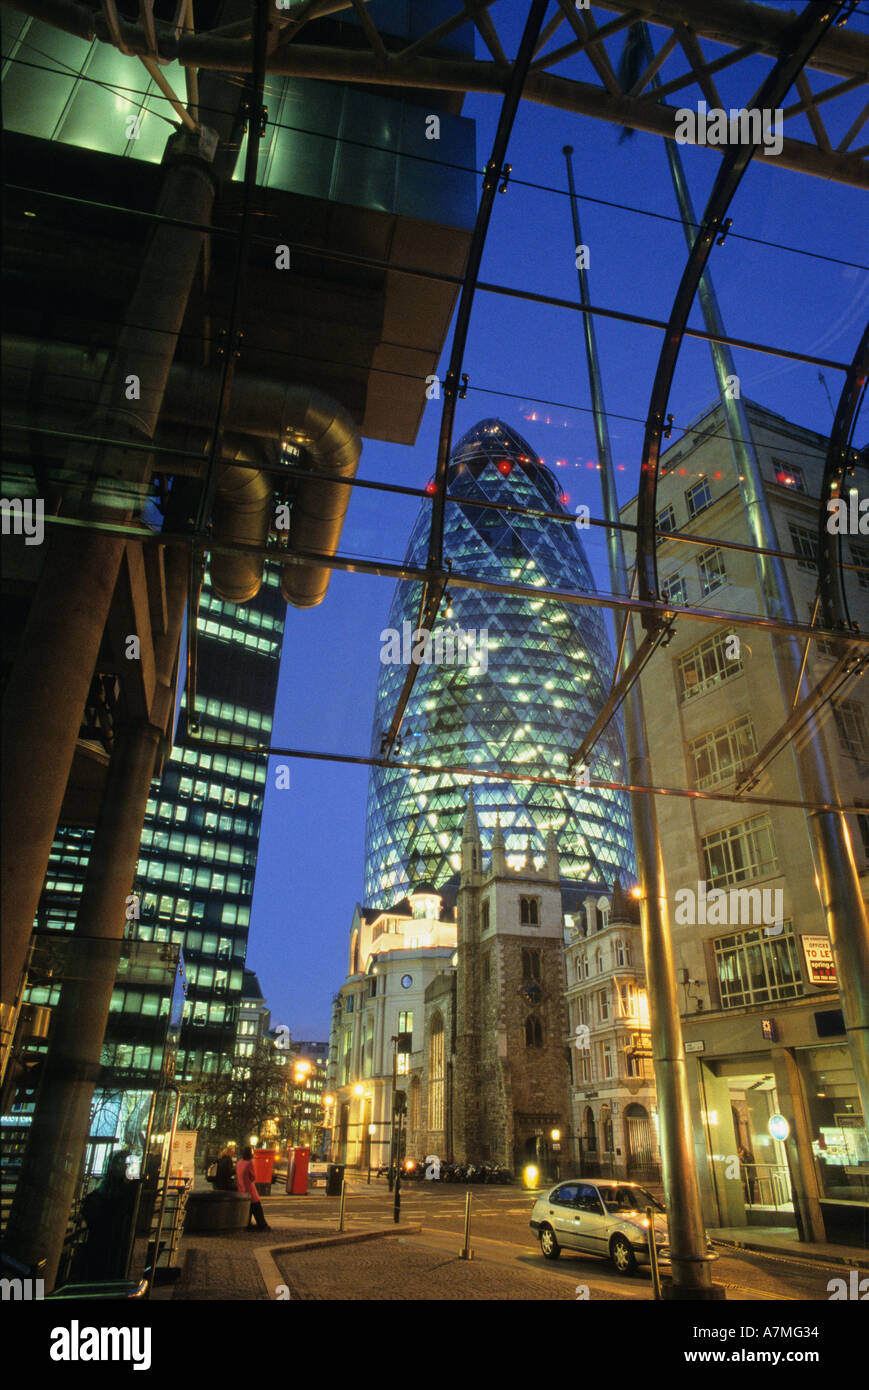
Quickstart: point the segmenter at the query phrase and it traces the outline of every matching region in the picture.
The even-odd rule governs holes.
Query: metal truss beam
[[[621,614],[660,613],[662,627],[674,612],[674,605],[669,601],[646,602],[638,598],[594,592],[540,588],[511,581],[499,582],[452,570],[447,574],[450,587],[571,605],[605,608]],[[318,552],[292,552],[217,540],[210,537],[202,543],[206,553],[250,555],[279,564],[305,564],[321,566],[347,573],[360,573],[392,580],[425,581],[428,572],[425,567],[355,556],[325,555]],[[869,633],[851,632],[845,635],[792,621],[741,612],[684,606],[678,609],[678,617],[720,627],[755,629],[767,632],[781,632],[806,640],[838,641],[854,648],[869,647]],[[193,542],[188,532],[152,532],[140,526],[97,521],[65,515],[45,515],[45,526],[89,530],[136,539],[151,545],[181,545],[190,547]]]
[[[525,99],[626,127],[675,139],[676,111],[640,86],[625,94],[614,81],[603,39],[641,18],[672,31],[663,41],[668,58],[680,47],[688,64],[673,90],[707,83],[712,72],[756,54],[777,59],[793,16],[770,6],[744,4],[738,0],[597,0],[596,4],[616,12],[619,18],[598,29],[564,9],[577,37],[572,45],[538,57],[522,89]],[[276,22],[284,26],[280,41],[268,57],[268,73],[343,82],[504,95],[512,82],[513,64],[429,55],[444,24],[397,52],[381,51],[370,36],[367,51],[296,43],[294,38],[309,20],[354,8],[353,0],[300,6],[294,12],[275,11]],[[141,23],[126,22],[109,9],[113,21],[72,0],[6,0],[14,8],[83,39],[113,43],[127,53],[153,56],[152,38]],[[811,118],[816,144],[785,136],[782,150],[769,165],[869,188],[869,169],[859,150],[848,152],[866,115],[857,119],[837,150],[819,133],[816,112]],[[157,27],[159,62],[177,61],[183,67],[249,72],[253,64],[252,42],[232,26],[223,32],[193,34]],[[805,67],[853,82],[869,80],[869,36],[844,29],[830,29],[819,42]],[[500,13],[491,2],[467,6],[445,25],[449,31],[474,22],[491,53],[501,47],[488,12]],[[561,63],[572,54],[586,56],[600,80],[600,86],[545,70],[545,64]],[[705,58],[693,35],[743,52],[711,60]],[[811,110],[829,95],[821,90],[807,94],[793,111]]]
[[[656,649],[672,635],[672,622],[665,627],[656,633],[647,632],[625,669],[618,675],[621,655],[615,664],[615,673],[605,702],[579,748],[568,760],[568,770],[571,774],[577,766],[584,763],[597,740],[616,714]],[[624,631],[620,645],[620,654],[624,647]]]
[[[737,794],[753,789],[757,784],[763,772],[781,751],[792,742],[822,706],[832,701],[834,697],[841,694],[854,677],[861,676],[869,663],[869,654],[846,651],[825,675],[793,709],[782,725],[778,728],[738,779],[735,789]]]
[[[845,479],[853,469],[853,454],[851,442],[860,404],[864,394],[869,373],[869,325],[867,325],[844,382],[829,442],[820,495],[818,542],[818,593],[820,609],[825,627],[846,629],[851,627],[842,578],[842,550],[841,535],[828,530],[830,514],[828,503],[835,499],[848,504],[844,488]]]
[[[470,245],[460,297],[445,387],[438,448],[427,563],[420,602],[418,629],[430,630],[437,616],[447,580],[443,551],[448,468],[461,372],[474,297],[496,192],[506,190],[509,167],[504,163],[523,88],[549,0],[532,0],[500,115]],[[419,670],[419,663],[411,658],[393,716],[384,737],[385,752],[391,751],[400,732],[404,716]]]
[[[213,746],[224,752],[236,751],[249,754],[372,767],[381,767],[430,776],[465,778],[469,782],[480,783],[498,781],[571,788],[573,783],[561,777],[535,775],[522,770],[514,772],[503,769],[482,769],[478,763],[470,766],[452,765],[448,766],[399,761],[382,756],[348,754],[265,744],[229,743],[207,736],[186,737],[176,741],[175,747],[199,748]],[[784,798],[743,796],[719,791],[704,792],[688,788],[675,788],[600,780],[594,782],[592,790],[608,789],[654,796],[667,796],[701,801],[781,807],[798,810],[836,811],[852,815],[866,809],[858,805],[835,806]]]
[[[649,405],[638,488],[637,528],[637,567],[639,596],[646,601],[657,600],[659,593],[655,536],[658,475],[666,409],[688,319],[716,238],[722,229],[726,213],[760,141],[728,146],[694,241],[675,297],[657,367]],[[750,107],[762,112],[776,109],[833,20],[832,8],[811,3],[782,36],[782,54],[758,91]],[[645,630],[652,630],[661,624],[661,613],[647,615],[642,619]]]

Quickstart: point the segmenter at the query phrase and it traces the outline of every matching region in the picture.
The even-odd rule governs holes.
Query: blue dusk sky
[[[593,200],[580,202],[583,241],[589,246],[592,304],[666,320],[687,257],[662,138],[638,132],[621,142],[617,127],[526,102],[521,105],[508,154],[513,173],[507,194],[496,198],[481,274],[483,280],[576,300],[578,292],[563,146],[572,144],[577,190]],[[289,790],[276,790],[270,773],[263,820],[248,954],[277,1023],[286,1023],[297,1038],[328,1038],[331,998],[345,978],[349,924],[362,891],[367,768],[294,759]],[[734,230],[709,263],[728,335],[849,363],[869,312],[866,194],[854,188],[774,167],[774,158],[754,159],[729,210]],[[561,479],[571,507],[582,502],[601,515],[595,443],[579,314],[477,292],[464,364],[471,387],[457,409],[454,442],[481,417],[497,416],[517,428]],[[288,608],[273,745],[367,757],[381,643],[394,581],[335,572],[323,605],[308,612]],[[660,331],[598,318],[596,324],[620,502],[635,495],[646,412],[661,341]],[[817,367],[739,349],[735,355],[743,395],[810,429],[828,433],[833,416]],[[341,553],[402,560],[419,501],[354,489],[341,542]],[[442,402],[429,401],[413,448],[365,440],[358,477],[424,488],[434,469]],[[717,397],[709,347],[689,339],[683,346],[669,406],[678,433]],[[711,189],[721,158],[715,149],[680,146],[698,218]],[[769,66],[755,60],[717,75],[723,103],[746,106]],[[488,160],[501,103],[494,97],[470,96],[463,113],[477,122],[477,165]],[[515,51],[527,6],[497,6],[494,15],[506,49]],[[854,118],[863,98],[858,91],[843,101],[839,117],[823,107],[834,147]],[[583,534],[599,587],[607,589],[601,530]],[[832,367],[824,372],[834,402],[838,400],[843,374]],[[576,58],[563,65],[565,74],[591,80]],[[868,9],[852,17],[851,27],[869,33]],[[787,132],[809,140],[803,116]],[[866,443],[866,418],[858,424],[857,443]],[[813,87],[838,80],[812,74]],[[452,328],[439,369],[445,374]],[[695,303],[690,325],[703,328]],[[605,201],[664,217],[606,206]]]

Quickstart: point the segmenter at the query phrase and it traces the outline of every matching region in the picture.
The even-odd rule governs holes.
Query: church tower
[[[529,835],[520,868],[508,868],[505,842],[499,818],[493,831],[491,860],[483,873],[477,818],[470,797],[463,831],[458,940],[455,1123],[455,1155],[461,1160],[498,1162],[513,1170],[539,1159],[551,1143],[552,1130],[560,1130],[566,1152],[569,1123],[569,1072],[565,1039],[567,1030],[564,996],[563,918],[558,848],[553,834],[547,835],[544,856],[537,855]]]

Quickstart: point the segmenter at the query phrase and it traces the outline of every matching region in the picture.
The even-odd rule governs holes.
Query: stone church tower
[[[551,1129],[561,1129],[563,1149],[567,1148],[570,1107],[566,1035],[564,935],[558,852],[553,833],[547,835],[544,864],[536,870],[530,837],[523,867],[509,870],[500,822],[496,822],[489,865],[483,870],[481,842],[472,793],[468,800],[462,839],[462,863],[457,906],[458,922],[454,1148],[457,1159],[497,1161],[514,1170],[537,1156],[539,1140],[548,1145]]]

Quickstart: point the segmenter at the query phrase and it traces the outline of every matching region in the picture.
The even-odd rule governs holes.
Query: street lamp
[[[561,1132],[559,1128],[553,1128],[551,1131],[551,1138],[554,1157],[554,1175],[556,1182],[560,1177],[558,1155],[560,1148]]]

